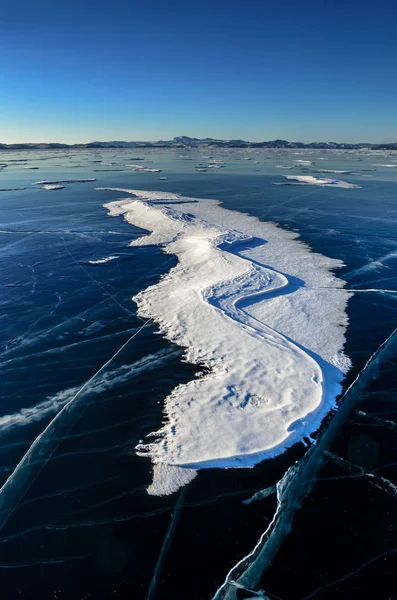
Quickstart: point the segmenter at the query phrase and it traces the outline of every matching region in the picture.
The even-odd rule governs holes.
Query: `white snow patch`
[[[373,164],[373,166],[387,168],[397,168],[397,163],[395,164]]]
[[[135,172],[161,172],[161,169],[156,168],[152,168],[139,165],[127,165],[135,168]]]
[[[303,184],[311,185],[326,186],[345,188],[359,188],[360,186],[356,184],[352,184],[341,180],[336,179],[320,178],[309,175],[307,176],[292,176],[285,175],[284,177],[289,180],[297,181]]]
[[[183,468],[173,466],[163,463],[155,463],[153,466],[153,482],[148,486],[147,491],[150,495],[161,496],[171,495],[192,481],[197,476],[197,471],[193,469]]]
[[[65,187],[64,185],[52,184],[45,184],[41,186],[40,185],[41,189],[50,190],[57,190],[64,189]]]
[[[161,430],[152,434],[156,439],[138,445],[138,454],[151,457],[154,464],[195,469],[214,467],[251,467],[262,460],[275,456],[316,430],[339,394],[347,363],[334,358],[341,355],[347,319],[345,308],[351,293],[343,289],[344,283],[330,271],[342,266],[342,262],[314,253],[291,232],[241,213],[221,208],[217,201],[187,198],[177,194],[108,188],[135,196],[105,205],[113,216],[123,214],[127,221],[152,232],[130,243],[135,246],[162,244],[165,252],[177,255],[179,263],[157,283],[134,297],[140,316],[154,319],[168,339],[185,348],[186,361],[207,367],[208,373],[174,389],[165,401],[165,423]],[[158,477],[174,490],[174,475],[163,467],[157,467],[151,493],[156,493]]]
[[[119,256],[115,256],[117,255],[113,256],[110,256],[95,260],[92,260],[88,261],[88,263],[94,265],[99,264],[103,264],[114,260],[119,258]]]

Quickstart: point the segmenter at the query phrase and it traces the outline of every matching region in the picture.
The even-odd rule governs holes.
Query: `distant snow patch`
[[[93,182],[97,180],[95,178],[91,178],[89,179],[83,179],[61,180],[46,180],[34,182],[33,185],[44,185],[63,184],[81,183],[88,182]]]
[[[305,185],[314,185],[326,187],[352,188],[359,188],[360,186],[356,184],[352,184],[341,180],[336,179],[320,178],[313,176],[309,175],[305,176],[292,176],[285,175],[284,177],[289,180],[298,182]]]
[[[295,166],[311,166],[313,163],[313,161],[307,160],[295,160]]]
[[[40,186],[41,189],[48,190],[57,190],[64,189],[65,187],[64,185],[52,184],[44,184]]]
[[[387,168],[397,168],[397,163],[395,164],[375,164],[372,166]]]
[[[113,255],[115,256],[110,256],[95,260],[92,260],[88,261],[88,264],[94,265],[98,265],[110,262],[119,258],[119,256]]]

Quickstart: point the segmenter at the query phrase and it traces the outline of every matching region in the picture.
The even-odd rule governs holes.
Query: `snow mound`
[[[173,482],[186,468],[195,470],[212,467],[251,467],[264,459],[276,456],[317,429],[325,415],[334,405],[349,363],[342,353],[347,318],[345,310],[350,293],[342,288],[344,284],[331,270],[343,266],[341,262],[312,252],[295,234],[250,216],[222,208],[217,201],[187,198],[176,194],[111,188],[134,196],[105,205],[112,216],[123,215],[128,222],[151,232],[131,242],[133,246],[162,245],[165,252],[178,256],[178,264],[155,285],[134,296],[139,316],[157,321],[161,331],[170,341],[185,348],[185,360],[205,367],[207,373],[185,384],[177,386],[165,400],[165,421],[162,428],[137,447],[138,454],[150,457],[154,464],[183,468],[169,471],[163,466],[155,468],[155,480],[150,493],[156,493],[158,483],[175,491]]]

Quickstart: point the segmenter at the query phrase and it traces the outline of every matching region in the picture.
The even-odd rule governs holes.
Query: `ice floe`
[[[161,172],[162,170],[157,168],[145,167],[146,166],[136,165],[127,165],[134,167],[136,173],[137,172]]]
[[[176,467],[163,463],[158,463],[153,465],[153,483],[148,486],[147,490],[150,495],[161,496],[170,495],[177,491],[182,487],[186,485],[196,477],[197,471],[193,469],[184,469]]]
[[[97,180],[94,178],[90,178],[88,179],[82,179],[60,180],[46,180],[34,182],[33,185],[46,185],[65,184],[78,183],[93,182]]]
[[[397,168],[397,163],[393,164],[375,164],[372,166],[387,168]]]
[[[134,296],[139,315],[157,322],[162,333],[171,341],[185,348],[185,360],[204,366],[207,373],[175,389],[165,400],[165,421],[163,427],[136,448],[138,453],[150,457],[153,463],[194,470],[212,467],[250,467],[262,460],[275,456],[316,430],[341,390],[341,383],[350,361],[343,355],[344,334],[347,323],[345,308],[351,293],[343,289],[344,283],[332,273],[332,269],[342,266],[341,262],[312,252],[295,234],[247,215],[222,208],[217,201],[187,198],[178,194],[107,188],[133,195],[105,205],[112,216],[123,215],[128,222],[151,232],[131,242],[133,246],[162,245],[165,252],[178,256],[178,264],[156,284]],[[151,494],[157,489],[174,489],[168,469],[155,468]]]
[[[320,178],[313,176],[309,175],[305,176],[292,176],[286,175],[284,176],[287,180],[296,181],[303,185],[308,185],[327,186],[343,188],[357,188],[362,187],[356,184],[352,184],[338,179]]]
[[[64,189],[65,187],[65,185],[57,184],[44,184],[40,186],[41,189],[50,190],[57,190]]]
[[[343,174],[360,174],[355,171],[348,170],[328,169],[319,169],[314,172],[319,173],[324,173]]]
[[[313,163],[313,161],[307,160],[296,160],[294,164],[296,165],[294,166],[311,166]]]
[[[92,260],[88,261],[88,264],[94,265],[98,265],[107,263],[111,261],[113,261],[119,258],[119,256],[115,256],[110,256],[95,260]]]

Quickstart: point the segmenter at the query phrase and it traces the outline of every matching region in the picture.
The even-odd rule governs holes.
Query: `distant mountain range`
[[[56,149],[127,148],[185,148],[208,147],[235,148],[302,148],[325,149],[359,149],[382,150],[397,150],[397,143],[379,144],[360,143],[356,144],[329,142],[312,142],[308,143],[298,142],[291,142],[279,139],[271,141],[255,142],[250,142],[242,140],[222,140],[210,138],[201,139],[184,136],[180,136],[168,141],[161,140],[156,142],[134,141],[129,142],[123,141],[98,142],[98,141],[82,144],[44,143],[28,143],[8,144],[0,143],[0,150],[39,149],[37,150]]]

